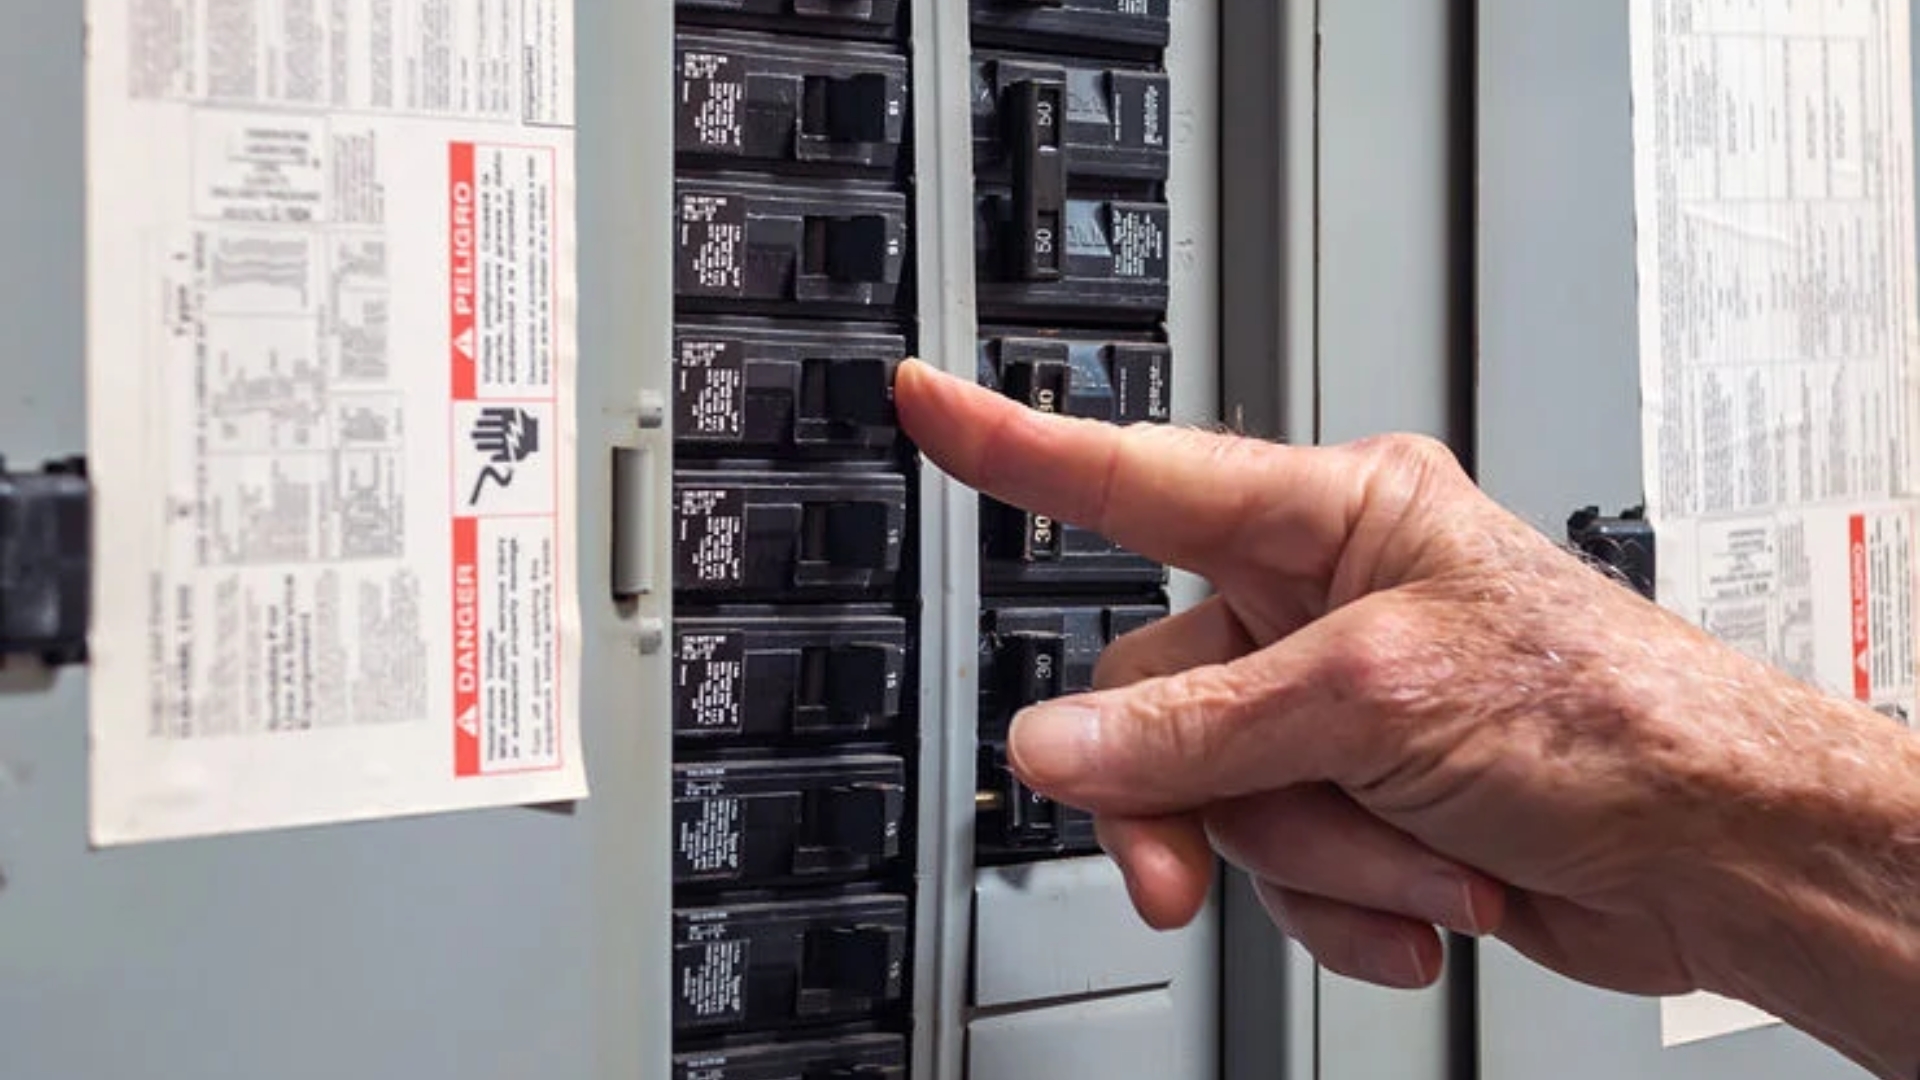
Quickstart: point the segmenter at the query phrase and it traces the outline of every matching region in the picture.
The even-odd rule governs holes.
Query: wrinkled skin
[[[1503,940],[1561,975],[1642,995],[1711,989],[1767,1007],[1888,1077],[1920,1071],[1920,947],[1920,754],[1913,736],[1866,709],[1824,696],[1729,649],[1577,560],[1481,494],[1442,446],[1410,437],[1310,450],[1168,427],[1117,428],[1041,415],[910,362],[895,387],[902,423],[929,458],[960,481],[1011,503],[1101,532],[1131,549],[1206,577],[1215,595],[1197,607],[1118,641],[1101,660],[1095,692],[1030,709],[1015,721],[1009,753],[1022,780],[1055,800],[1091,811],[1144,919],[1162,929],[1191,922],[1207,898],[1217,855],[1250,874],[1274,921],[1332,970],[1392,987],[1421,987],[1439,978],[1444,953],[1435,927]]]

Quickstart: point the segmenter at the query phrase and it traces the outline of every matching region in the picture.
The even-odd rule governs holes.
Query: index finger
[[[910,359],[898,371],[895,394],[900,423],[925,456],[958,481],[1000,501],[1090,530],[1149,559],[1208,575],[1257,561],[1274,570],[1328,578],[1365,503],[1365,472],[1335,461],[1330,451],[1293,449],[1251,439],[1150,423],[1126,427],[1044,413]]]

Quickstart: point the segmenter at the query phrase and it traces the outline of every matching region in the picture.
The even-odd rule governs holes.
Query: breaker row
[[[1109,364],[1110,380],[1128,407],[1091,411],[1073,402],[1073,387],[1084,377],[1079,366],[1010,349],[979,368],[979,381],[1036,409],[1126,423],[1170,421],[1173,354],[1165,339],[1173,261],[1168,183],[1173,132],[1172,87],[1162,68],[1166,8],[1121,0],[1103,5],[1110,31],[1130,12],[1160,31],[1124,42],[1115,35],[1081,35],[1066,42],[1029,25],[1032,35],[1008,37],[1005,24],[975,8],[972,63],[976,284],[980,308],[990,319],[1019,324],[1040,340],[1082,340],[1124,331],[1130,339]],[[1028,705],[1090,688],[1095,662],[1110,642],[1167,614],[1165,570],[1102,539],[1061,529],[1056,522],[986,504],[982,506],[981,692],[977,717],[976,863],[984,867],[1082,855],[1098,850],[1090,820],[1023,788],[1008,768],[1006,740],[1013,715]]]
[[[912,81],[902,6],[887,0],[823,3],[681,0],[677,55],[673,582],[676,598],[672,774],[676,1068],[687,1080],[820,1076],[905,1077],[911,998],[918,658],[916,467],[891,411],[892,373],[917,348]],[[1165,187],[1171,119],[1167,81],[1155,64],[1167,32],[1166,0],[1064,0],[1046,5],[980,0],[972,10],[982,49],[973,61],[974,254],[982,322],[976,368],[981,382],[1033,408],[1122,423],[1167,421],[1172,372],[1163,327],[1172,264]],[[984,500],[979,539],[986,614],[981,630],[979,839],[982,861],[1087,850],[1091,823],[1032,798],[1006,770],[1005,728],[1020,706],[1089,686],[1097,655],[1114,636],[1164,615],[1163,570],[1089,533]]]
[[[916,750],[914,594],[917,521],[912,448],[899,437],[892,409],[892,373],[915,347],[910,66],[890,2],[677,4],[676,234],[673,422],[674,758],[671,767],[675,1070],[685,1080],[779,1080],[799,1076],[905,1078],[911,1010]],[[833,41],[818,34],[863,25],[873,42]]]

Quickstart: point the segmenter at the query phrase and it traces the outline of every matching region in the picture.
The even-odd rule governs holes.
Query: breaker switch
[[[986,550],[991,559],[1027,565],[1058,563],[1064,552],[1064,527],[1054,518],[983,498],[982,503],[987,539]]]
[[[887,997],[889,986],[899,980],[895,972],[902,943],[899,931],[881,924],[813,930],[806,934],[795,1011],[802,1019],[845,1012],[849,1001],[878,1003]]]
[[[811,509],[820,524],[820,542],[809,561],[823,562],[838,568],[874,571],[893,571],[899,569],[899,535],[892,526],[895,508],[888,503],[862,501],[832,504]]]
[[[800,839],[795,848],[795,874],[814,872],[817,868],[843,865],[850,860],[895,859],[899,853],[899,826],[905,808],[904,788],[893,784],[869,783],[809,792],[802,802]]]
[[[1011,784],[1014,796],[1009,802],[1006,813],[1006,836],[1009,844],[1020,845],[1051,842],[1059,833],[1059,805],[1016,781]]]
[[[886,218],[876,215],[859,215],[845,218],[810,219],[809,226],[824,231],[824,255],[818,269],[837,283],[870,284],[888,282],[891,270],[890,246],[892,225]]]
[[[1007,89],[1013,176],[1013,229],[1015,237],[1008,249],[1011,277],[1025,281],[1053,281],[1061,277],[1066,176],[1062,134],[1065,122],[1065,84],[1060,76],[1022,78]]]
[[[1040,135],[1049,169],[1058,168],[1066,189],[1112,186],[1159,186],[1168,180],[1170,160],[1171,97],[1168,76],[1158,66],[1089,56],[1042,58],[1023,52],[976,51],[973,62],[972,138],[976,180],[989,184],[1023,184],[1020,173],[1032,167],[1035,135]],[[1036,91],[1053,86],[1063,87],[1062,101],[1072,107],[1063,112],[1033,98]],[[1049,128],[1036,132],[1035,119],[1047,120]]]
[[[1065,357],[1066,349],[1061,347],[1061,357],[1037,356],[1013,360],[1006,364],[1001,374],[1003,394],[1038,411],[1049,413],[1064,413],[1072,388],[1072,369]]]
[[[868,39],[885,39],[895,31],[901,0],[674,0],[681,25],[697,22],[722,26],[788,33],[819,34]]]
[[[846,143],[876,143],[896,141],[891,122],[898,114],[900,106],[895,81],[882,74],[870,73],[844,77],[813,77],[806,80],[806,100],[810,129],[834,141]]]
[[[996,663],[1002,677],[1006,704],[1014,711],[1060,696],[1066,644],[1064,637],[1053,633],[1017,632],[1003,637]]]
[[[851,358],[826,362],[826,412],[829,419],[842,424],[863,427],[891,426],[896,423],[892,387],[897,364],[889,360],[870,358]]]
[[[982,747],[977,769],[985,785],[976,797],[977,833],[985,849],[995,855],[1046,856],[1096,849],[1098,844],[1091,815],[1064,806],[1029,788],[1017,778],[1009,768],[1004,748],[996,744]]]
[[[905,659],[904,650],[895,645],[858,643],[837,646],[824,651],[824,676],[818,701],[809,703],[838,718],[852,718],[896,715],[900,709],[900,691]]]
[[[1056,48],[1077,53],[1096,52],[1117,46],[1132,51],[1159,51],[1169,46],[1171,0],[971,0],[975,41],[1004,47],[1025,48]]]

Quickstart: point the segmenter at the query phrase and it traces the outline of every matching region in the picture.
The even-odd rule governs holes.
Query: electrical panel
[[[818,1077],[905,1078],[911,1033],[918,753],[917,462],[893,415],[892,376],[918,342],[913,260],[912,68],[905,6],[886,0],[814,3],[682,0],[676,5],[675,92],[672,571],[674,593],[672,805],[674,1072],[686,1080],[781,1080]]]

